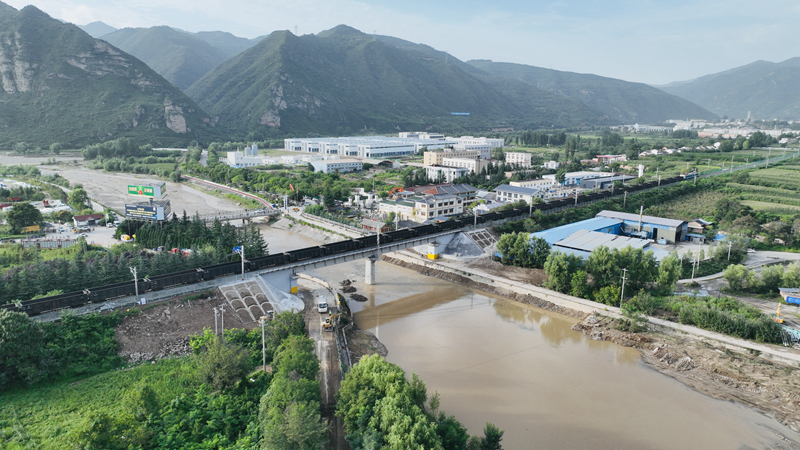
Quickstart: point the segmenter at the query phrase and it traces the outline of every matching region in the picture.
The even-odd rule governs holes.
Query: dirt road
[[[145,197],[134,197],[127,194],[127,185],[163,183],[165,181],[146,175],[139,175],[123,173],[107,173],[82,167],[61,167],[56,171],[42,167],[42,174],[59,174],[74,184],[81,184],[93,200],[124,215],[124,203],[147,201]],[[190,184],[166,182],[166,198],[170,200],[172,210],[177,214],[182,215],[183,211],[190,215],[239,210],[243,208],[233,202],[210,195],[192,188]]]
[[[325,296],[332,307],[333,300],[329,291],[321,286],[304,280],[299,280],[302,287],[299,293],[303,299],[305,306],[304,314],[308,336],[315,341],[316,353],[320,362],[320,372],[319,377],[322,400],[321,404],[322,416],[328,422],[331,432],[331,439],[328,445],[328,449],[349,449],[345,436],[342,423],[335,415],[336,400],[335,393],[339,390],[342,377],[335,340],[335,336],[333,332],[323,330],[322,324],[329,314],[325,313],[319,313],[317,307],[317,299],[321,296]],[[333,315],[337,312],[335,308],[330,308]]]

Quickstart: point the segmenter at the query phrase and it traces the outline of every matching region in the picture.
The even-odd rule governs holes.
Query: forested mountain
[[[671,119],[719,119],[715,114],[691,102],[642,83],[636,83],[590,74],[583,74],[555,70],[520,64],[496,62],[488,60],[472,60],[467,63],[490,74],[518,80],[547,91],[578,99],[587,106],[612,120],[627,123],[656,123]]]
[[[96,21],[85,25],[78,25],[79,29],[80,28],[93,37],[98,38],[110,33],[116,31],[117,29],[100,21]]]
[[[256,39],[251,40],[237,37],[225,32],[211,32],[191,33],[165,26],[155,26],[148,28],[124,28],[103,36],[102,39],[141,60],[177,87],[184,90],[219,64],[242,52],[256,43]]]
[[[44,146],[57,142],[66,145],[84,146],[89,143],[127,136],[156,145],[175,145],[207,137],[214,133],[212,122],[195,103],[142,62],[103,41],[94,39],[76,26],[58,21],[33,6],[28,6],[19,11],[4,3],[0,3],[0,76],[2,83],[0,94],[0,146],[5,147],[21,143],[19,147]]]
[[[675,82],[662,86],[655,86],[667,92],[679,96],[695,103],[719,115],[725,115],[731,118],[746,118],[749,111],[755,119],[771,119],[800,120],[800,64],[800,56],[778,63],[760,61],[722,72],[705,76],[689,81]]]
[[[210,113],[220,118],[220,124],[257,137],[270,135],[315,133],[345,135],[364,130],[383,132],[425,128],[431,125],[444,130],[481,130],[501,124],[529,128],[605,123],[602,117],[574,99],[549,93],[524,83],[507,79],[497,83],[490,83],[465,71],[461,60],[432,58],[418,51],[399,48],[349,27],[341,25],[317,35],[296,36],[287,31],[274,32],[253,47],[217,67],[185,91]],[[467,116],[451,116],[451,112],[471,113]]]

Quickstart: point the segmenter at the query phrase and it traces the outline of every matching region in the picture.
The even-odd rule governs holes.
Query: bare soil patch
[[[127,316],[116,328],[120,349],[119,354],[130,362],[153,360],[176,356],[182,356],[190,353],[189,336],[202,333],[204,328],[214,329],[214,315],[213,308],[219,306],[222,302],[215,291],[201,299],[195,300],[183,300],[189,295],[130,309],[140,310],[138,314]],[[225,314],[225,326],[250,329],[257,325],[253,323],[241,324],[232,310],[226,309]]]
[[[540,286],[547,278],[543,270],[539,269],[531,269],[504,265],[488,256],[484,256],[465,263],[466,266],[481,269],[492,275],[530,284]]]
[[[354,363],[359,361],[361,357],[367,355],[378,354],[384,358],[388,355],[388,350],[378,339],[373,333],[359,328],[354,324],[346,330],[348,346]]]

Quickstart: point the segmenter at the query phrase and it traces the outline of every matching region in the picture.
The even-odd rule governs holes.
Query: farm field
[[[774,203],[746,200],[739,202],[742,204],[751,208],[755,211],[778,215],[792,215],[800,213],[800,206],[790,205],[777,205]]]

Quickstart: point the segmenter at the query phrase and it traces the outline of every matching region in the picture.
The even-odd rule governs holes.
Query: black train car
[[[229,275],[235,274],[241,272],[241,263],[239,260],[234,262],[225,263],[204,267],[202,268],[203,272],[203,279],[207,281],[216,278]]]
[[[415,227],[411,229],[415,236],[423,236],[431,234],[436,233],[437,230],[435,226],[431,224],[426,224],[428,225],[423,225]]]
[[[443,222],[436,224],[437,227],[438,225],[439,231],[446,231],[458,228],[458,223],[454,220],[450,220]]]
[[[354,240],[359,243],[359,248],[364,248],[375,247],[377,244],[377,235],[369,235],[358,238],[354,239]]]
[[[294,262],[318,257],[323,256],[324,252],[322,247],[316,246],[318,247],[311,247],[285,252],[283,253],[288,256],[288,262]]]
[[[194,269],[184,271],[160,275],[149,278],[149,290],[153,291],[166,289],[170,287],[188,284],[193,284],[202,280],[202,272]],[[140,282],[140,292],[143,290]]]
[[[280,253],[256,258],[250,260],[250,270],[258,270],[262,269],[276,266],[281,265],[288,261],[288,257],[284,253]]]
[[[89,293],[89,300],[93,302],[102,302],[111,299],[123,297],[132,296],[136,294],[136,284],[132,281],[128,281],[104,286],[95,287],[88,289]],[[146,281],[140,280],[139,282],[140,292],[144,292],[148,286]]]
[[[22,307],[19,311],[24,312],[30,316],[35,316],[50,311],[78,307],[87,304],[89,300],[87,294],[82,291],[73,291],[73,292],[22,302]]]

